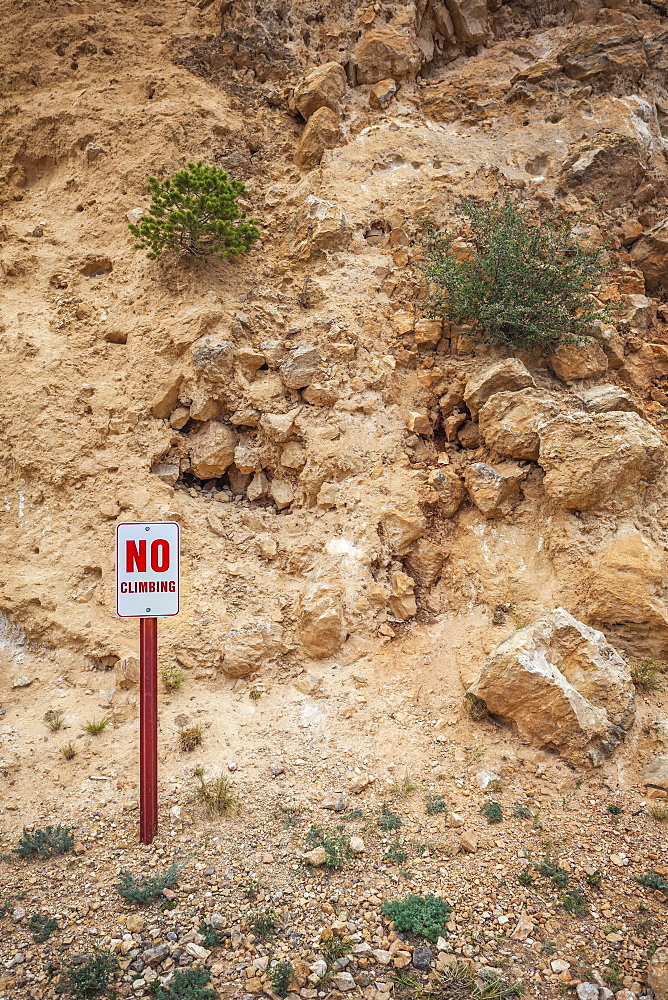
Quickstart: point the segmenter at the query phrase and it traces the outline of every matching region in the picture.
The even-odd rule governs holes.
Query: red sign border
[[[178,522],[174,521],[138,521],[136,522],[120,522],[116,525],[115,534],[115,596],[116,616],[122,620],[140,619],[156,617],[174,617],[180,613],[180,584],[181,580],[180,549],[181,542],[180,535],[180,526]],[[120,615],[118,610],[119,584],[118,574],[119,542],[118,536],[120,527],[127,525],[136,525],[138,524],[166,524],[173,525],[177,528],[178,558],[177,587],[177,600],[178,602],[177,611],[170,615],[157,615],[152,614],[134,615]]]

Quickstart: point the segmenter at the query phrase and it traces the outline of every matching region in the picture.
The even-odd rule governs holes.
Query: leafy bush
[[[481,807],[480,811],[486,818],[490,825],[502,822],[503,818],[502,808],[499,802],[495,801],[489,801]]]
[[[167,985],[160,985],[155,994],[156,1000],[217,1000],[219,992],[208,986],[211,976],[211,972],[204,968],[175,969],[173,977]]]
[[[295,969],[289,961],[284,960],[277,963],[270,971],[270,977],[273,990],[279,997],[286,997],[290,983],[294,977],[295,973]]]
[[[602,873],[598,870],[593,871],[595,872],[588,873],[585,877],[586,884],[591,888],[596,889],[600,888],[602,881]]]
[[[198,929],[198,933],[204,937],[204,941],[202,943],[205,948],[210,949],[219,946],[223,943],[224,937],[223,933],[219,931],[207,924],[202,920],[199,925]]]
[[[317,826],[312,825],[307,835],[306,842],[310,848],[322,847],[326,854],[325,866],[334,869],[340,868],[351,856],[350,841],[342,825],[338,825],[334,830],[325,830]]]
[[[254,934],[259,938],[264,939],[272,937],[275,929],[278,923],[278,913],[274,910],[257,910],[248,917],[248,922]]]
[[[544,858],[535,868],[541,874],[552,881],[558,887],[563,888],[567,885],[569,878],[569,874],[558,866],[558,855],[554,854],[550,845],[548,845],[545,850]]]
[[[586,895],[578,890],[571,890],[563,894],[562,901],[563,908],[568,912],[581,916],[588,914],[589,908]]]
[[[657,803],[650,807],[649,814],[655,819],[661,822],[668,821],[668,805]]]
[[[201,725],[197,725],[178,729],[178,740],[180,749],[184,752],[191,752],[197,747],[202,744],[203,736],[203,729]]]
[[[115,887],[120,896],[127,901],[137,905],[145,905],[161,896],[164,889],[172,887],[178,880],[181,873],[190,859],[190,855],[182,864],[173,864],[161,872],[149,877],[142,877],[136,878],[128,871],[122,872],[118,883]]]
[[[526,804],[516,803],[513,810],[513,814],[512,814],[514,818],[529,819],[533,817],[531,810]]]
[[[451,907],[441,898],[430,894],[423,896],[410,894],[403,900],[383,903],[382,910],[383,914],[393,922],[397,931],[407,931],[435,942],[446,931],[445,925],[451,912]]]
[[[61,710],[51,709],[44,714],[44,720],[51,732],[56,732],[64,727],[64,715]]]
[[[646,887],[654,889],[658,889],[666,891],[668,890],[668,882],[665,881],[663,877],[653,870],[648,870],[647,872],[636,878],[636,882]]]
[[[472,325],[470,335],[475,340],[502,345],[512,350],[554,345],[562,335],[580,336],[587,333],[595,321],[607,318],[610,308],[594,309],[590,295],[605,270],[605,248],[580,247],[572,223],[558,224],[550,219],[537,220],[528,210],[520,208],[507,193],[502,198],[478,206],[472,199],[465,199],[456,207],[469,220],[464,253],[457,253],[456,234],[427,227],[424,271],[431,286],[425,309],[428,316]]]
[[[243,182],[230,179],[225,172],[214,166],[206,166],[200,163],[190,163],[172,177],[161,182],[150,176],[147,184],[152,193],[152,201],[147,213],[135,224],[129,224],[130,231],[137,240],[135,249],[148,249],[148,259],[157,259],[163,252],[182,253],[196,256],[217,255],[224,258],[249,251],[260,235],[256,220],[243,221],[246,215],[237,206],[237,198],[247,192]]]
[[[103,950],[96,950],[85,957],[83,962],[75,963],[71,961],[66,965],[62,979],[63,986],[78,1000],[88,1000],[102,995],[107,992],[110,977],[119,969],[119,963],[115,956]]]
[[[381,814],[377,821],[377,824],[380,829],[387,832],[399,829],[402,824],[401,818],[395,813],[391,809],[388,804],[384,802],[381,808]]]
[[[195,773],[200,783],[195,792],[195,800],[206,809],[210,816],[221,815],[235,808],[237,804],[237,800],[231,785],[227,778],[222,775],[206,780],[202,769],[198,768]]]
[[[416,787],[412,777],[409,772],[405,772],[403,778],[395,780],[385,791],[388,797],[402,800],[408,798],[415,791]]]
[[[445,798],[441,795],[428,795],[426,801],[426,811],[428,815],[443,814],[447,814],[447,804]]]
[[[28,927],[32,933],[34,943],[43,943],[48,940],[53,932],[59,927],[56,919],[40,912],[31,915],[28,921]]]
[[[31,832],[24,828],[17,847],[13,852],[21,857],[30,858],[37,856],[45,858],[58,854],[68,853],[74,846],[73,828],[59,825],[54,827],[49,824],[44,830],[40,829]]]
[[[660,688],[661,676],[665,671],[665,664],[655,664],[653,657],[643,661],[637,661],[630,666],[630,673],[631,679],[634,685],[641,690],[652,691]]]

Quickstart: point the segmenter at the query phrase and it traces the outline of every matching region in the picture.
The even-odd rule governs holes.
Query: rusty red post
[[[158,683],[157,668],[157,617],[141,617],[140,622],[140,841],[145,844],[150,844],[157,832],[158,824],[158,771],[157,762],[158,705],[157,692]]]

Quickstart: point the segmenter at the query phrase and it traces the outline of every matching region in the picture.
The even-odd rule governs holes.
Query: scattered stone
[[[209,958],[211,951],[198,944],[189,941],[185,949],[187,953],[195,958],[205,961]]]
[[[32,684],[32,680],[26,676],[20,676],[13,681],[12,686],[13,689],[28,687]]]
[[[631,250],[631,257],[634,263],[644,274],[647,291],[651,293],[668,288],[668,218],[660,221],[645,233],[633,246]]]
[[[193,367],[202,377],[215,384],[225,383],[229,378],[233,368],[235,356],[235,349],[234,344],[216,334],[208,334],[195,341],[191,348]]]
[[[615,385],[605,384],[587,389],[578,393],[578,397],[582,400],[587,411],[596,413],[620,411],[637,413],[642,416],[642,410],[640,406],[627,391]]]
[[[428,971],[430,968],[432,957],[431,949],[426,945],[416,945],[413,950],[412,957],[412,964],[417,970]]]
[[[383,506],[381,513],[381,527],[383,536],[390,550],[394,555],[402,556],[406,555],[414,542],[423,535],[426,527],[425,519],[416,505],[391,502]]]
[[[140,666],[139,659],[135,656],[131,655],[118,660],[114,665],[116,684],[121,690],[127,690],[137,686],[139,684],[140,672]]]
[[[345,811],[347,804],[347,799],[344,793],[337,792],[331,792],[326,794],[321,803],[321,808],[337,812],[341,812]]]
[[[527,477],[527,471],[509,462],[496,466],[492,466],[482,463],[474,463],[467,468],[465,474],[465,483],[471,500],[487,518],[497,519],[505,516],[522,499],[519,489],[520,483]]]
[[[295,164],[302,170],[311,170],[319,164],[326,149],[333,149],[337,144],[340,137],[340,126],[338,116],[327,107],[323,106],[312,114],[308,121],[300,139],[294,159]]]
[[[354,855],[359,855],[364,854],[366,850],[365,844],[362,838],[358,836],[352,836],[350,839],[350,849]]]
[[[86,159],[89,163],[94,161],[102,155],[106,155],[107,151],[101,146],[92,142],[88,142],[85,148]]]
[[[562,959],[555,959],[550,962],[550,966],[553,972],[558,973],[566,972],[570,967],[570,963]]]
[[[315,379],[321,367],[322,360],[316,348],[311,346],[301,346],[291,350],[286,358],[281,363],[279,367],[280,375],[284,384],[290,388],[301,389],[310,385]]]
[[[510,936],[514,940],[524,941],[533,934],[535,925],[526,912],[523,909],[516,925]]]
[[[180,473],[180,466],[174,463],[158,463],[152,470],[153,474],[167,484],[172,486],[178,481]]]
[[[346,992],[355,989],[356,984],[352,974],[347,972],[338,972],[333,975],[332,981],[335,988],[341,991]]]
[[[643,769],[641,782],[644,787],[648,788],[661,790],[668,793],[668,755],[661,755],[651,760]]]
[[[151,415],[159,419],[164,419],[169,417],[171,413],[175,408],[178,401],[179,393],[183,379],[181,374],[171,375],[160,387],[153,398],[150,408]]]
[[[427,588],[433,586],[440,577],[445,559],[445,554],[443,548],[437,544],[423,537],[414,544],[406,560],[405,564],[411,575],[420,585]]]
[[[603,350],[594,339],[586,339],[580,342],[573,343],[567,342],[560,344],[550,358],[550,366],[559,379],[564,382],[595,377],[604,373],[608,368],[608,360]]]
[[[419,435],[431,435],[433,430],[428,414],[417,411],[410,411],[407,420],[407,428],[409,431]]]
[[[12,912],[12,919],[15,924],[19,923],[24,919],[26,915],[26,911],[24,907],[20,906],[15,906]]]
[[[477,419],[479,411],[488,399],[497,392],[508,391],[517,391],[530,386],[534,387],[534,381],[522,362],[515,358],[487,364],[483,366],[466,382],[463,394],[466,403],[473,419]]]
[[[310,71],[304,79],[296,88],[289,106],[300,113],[305,120],[309,120],[315,112],[324,107],[329,109],[333,112],[337,112],[340,101],[347,90],[347,79],[343,67],[337,62],[328,62]]]
[[[130,933],[137,934],[141,933],[145,927],[145,921],[144,917],[138,914],[131,914],[126,917],[125,926]]]
[[[279,777],[285,773],[285,768],[282,762],[276,761],[270,765],[270,770],[272,777]]]
[[[493,772],[482,770],[476,773],[476,780],[479,786],[482,790],[486,790],[491,785],[501,780],[499,776]]]
[[[459,842],[462,849],[468,853],[474,853],[477,851],[478,841],[477,833],[472,830],[462,830],[459,834]]]
[[[415,582],[409,575],[401,571],[395,571],[390,576],[390,595],[388,602],[392,615],[400,621],[405,621],[417,614],[417,606],[414,591]]]
[[[371,108],[383,110],[390,105],[392,97],[397,93],[397,86],[394,79],[389,78],[375,83],[371,88],[369,96],[369,103]]]
[[[327,854],[324,847],[317,847],[312,850],[302,855],[303,860],[314,866],[318,867],[324,865],[327,859]]]

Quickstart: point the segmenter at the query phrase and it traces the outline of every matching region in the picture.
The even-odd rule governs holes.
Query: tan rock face
[[[539,463],[546,472],[544,483],[545,490],[554,501],[563,507],[584,510],[613,506],[617,509],[630,506],[637,498],[637,494],[643,483],[655,479],[664,464],[665,450],[660,434],[637,414],[616,412],[597,414],[563,414],[544,425],[540,432]]]
[[[310,170],[319,164],[325,150],[333,148],[337,145],[340,135],[340,127],[337,115],[327,107],[323,106],[312,114],[308,121],[300,139],[294,161],[301,170]]]
[[[521,481],[526,478],[527,472],[511,463],[505,463],[496,467],[481,463],[474,463],[467,468],[465,475],[465,483],[471,500],[486,517],[496,519],[504,517],[521,499],[519,488]]]
[[[215,334],[207,334],[196,341],[191,348],[191,353],[193,365],[196,371],[210,382],[219,383],[228,379],[233,367],[235,355],[234,344],[227,340]]]
[[[414,580],[406,573],[398,571],[390,575],[390,597],[388,602],[392,615],[403,622],[414,616],[417,612],[416,600],[414,594]]]
[[[565,382],[593,377],[603,374],[608,368],[608,361],[604,352],[597,342],[593,340],[589,340],[579,343],[561,343],[550,359],[550,366],[559,379]]]
[[[243,624],[228,631],[223,646],[222,670],[230,677],[245,677],[268,663],[284,650],[280,627],[270,622],[261,620],[250,624]]]
[[[290,103],[292,108],[298,111],[306,121],[316,112],[325,107],[336,113],[341,99],[347,89],[347,80],[345,72],[340,64],[335,62],[328,62],[312,70],[296,88]]]
[[[221,477],[233,461],[238,437],[231,427],[215,420],[204,424],[201,429],[192,435],[190,449],[191,468],[194,475],[203,480]]]
[[[514,724],[520,734],[539,746],[555,749],[570,759],[576,759],[586,751],[593,762],[600,760],[601,754],[610,753],[633,722],[635,707],[635,695],[627,665],[601,633],[581,623],[561,607],[528,626],[514,633],[489,656],[470,692],[485,701],[491,712]]]
[[[446,517],[453,517],[467,498],[467,491],[465,485],[456,473],[446,468],[444,469],[434,469],[429,476],[428,483],[433,492],[434,501],[438,503],[441,513]]]
[[[644,787],[668,793],[668,755],[662,755],[652,759],[645,767],[642,774],[642,783]]]
[[[457,34],[467,46],[474,46],[488,41],[491,37],[487,3],[482,0],[445,0],[445,4],[451,16]]]
[[[642,271],[645,277],[647,292],[655,292],[664,288],[668,288],[668,219],[663,219],[634,244],[631,250],[631,256],[634,262]]]
[[[665,584],[668,577],[668,561],[663,550],[634,528],[622,527],[604,548],[595,555],[591,569],[591,581],[587,599],[587,610],[591,621],[612,631],[618,644],[638,656],[664,652],[668,647],[668,589]]]
[[[538,428],[562,412],[568,403],[564,396],[544,389],[527,388],[516,392],[499,392],[492,395],[480,410],[479,427],[486,444],[501,456],[537,461],[540,447]]]
[[[606,193],[610,207],[615,207],[630,199],[644,177],[646,170],[646,153],[638,140],[604,128],[595,133],[578,140],[569,147],[568,156],[563,164],[560,182],[563,190],[577,189],[579,196]]]
[[[663,947],[658,949],[653,955],[648,967],[648,984],[654,992],[654,996],[655,1000],[668,1000],[668,948]]]
[[[381,526],[383,535],[390,550],[395,555],[406,555],[414,542],[424,534],[425,528],[425,520],[418,508],[409,504],[389,503],[383,507],[381,514]]]
[[[421,586],[430,587],[439,579],[445,558],[445,554],[442,547],[425,538],[420,538],[415,544],[406,560],[406,566],[412,576]]]
[[[317,659],[324,658],[332,655],[341,647],[346,637],[346,630],[339,592],[324,584],[316,584],[303,594],[300,604],[299,628],[301,640],[309,655]]]
[[[625,412],[635,412],[642,416],[642,411],[639,403],[625,390],[615,385],[606,384],[583,390],[577,394],[584,404],[587,411],[596,413],[620,411]]]
[[[496,393],[504,391],[517,391],[530,386],[534,386],[534,380],[520,360],[512,358],[503,361],[490,363],[481,367],[466,383],[463,395],[472,417],[477,418],[480,409],[489,398]]]
[[[398,27],[391,24],[366,31],[354,49],[354,60],[358,83],[363,84],[374,84],[389,78],[399,80],[417,75],[423,61],[423,55],[416,40]]]

